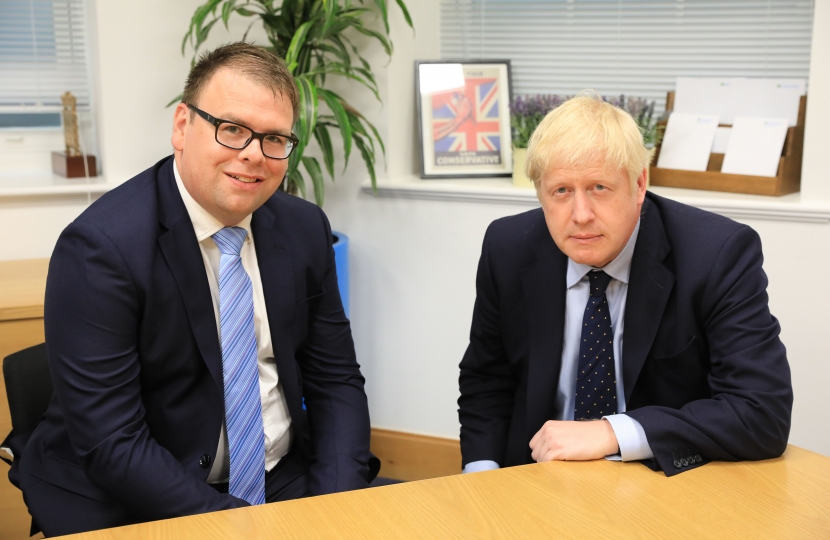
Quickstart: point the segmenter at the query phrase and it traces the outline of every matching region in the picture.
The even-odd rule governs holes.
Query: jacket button
[[[697,454],[694,456],[695,462],[699,462],[698,463],[702,461],[702,458],[700,454]]]
[[[210,465],[211,459],[209,455],[205,454],[200,457],[199,462],[200,467],[205,468],[206,468]]]
[[[682,465],[684,467],[689,465],[689,461],[685,458],[682,458],[680,461]]]
[[[674,462],[673,463],[676,468],[681,468],[682,464],[679,460],[674,460]]]

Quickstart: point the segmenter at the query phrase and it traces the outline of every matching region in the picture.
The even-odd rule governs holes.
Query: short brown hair
[[[237,42],[217,47],[212,51],[203,53],[192,68],[187,78],[182,99],[183,103],[196,106],[201,92],[219,68],[228,67],[249,77],[254,81],[272,90],[275,96],[280,95],[288,98],[291,102],[294,121],[299,115],[299,97],[295,81],[282,59],[263,48],[244,42]],[[194,113],[191,109],[191,120]]]

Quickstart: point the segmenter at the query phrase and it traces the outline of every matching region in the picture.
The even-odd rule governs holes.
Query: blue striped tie
[[[214,234],[213,238],[221,251],[219,278],[220,332],[223,366],[226,425],[230,458],[229,493],[254,505],[264,504],[265,465],[265,447],[261,408],[257,356],[257,348],[253,314],[253,291],[251,281],[242,264],[240,251],[247,234],[245,229],[237,227],[226,227]]]

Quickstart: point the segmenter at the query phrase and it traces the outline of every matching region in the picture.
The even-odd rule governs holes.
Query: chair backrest
[[[40,344],[9,355],[3,360],[3,371],[13,431],[19,434],[31,433],[40,421],[47,408],[53,392],[53,387],[45,344]]]

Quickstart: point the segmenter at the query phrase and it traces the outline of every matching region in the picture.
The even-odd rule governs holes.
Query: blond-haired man
[[[639,460],[669,476],[715,460],[755,460],[780,456],[787,444],[793,396],[785,349],[779,338],[779,324],[769,311],[760,239],[750,227],[646,192],[646,174],[649,158],[633,118],[587,91],[550,112],[532,136],[528,150],[527,174],[534,182],[542,208],[493,222],[486,233],[477,275],[477,293],[469,346],[460,365],[459,413],[464,471],[471,472],[538,461],[610,459]]]

